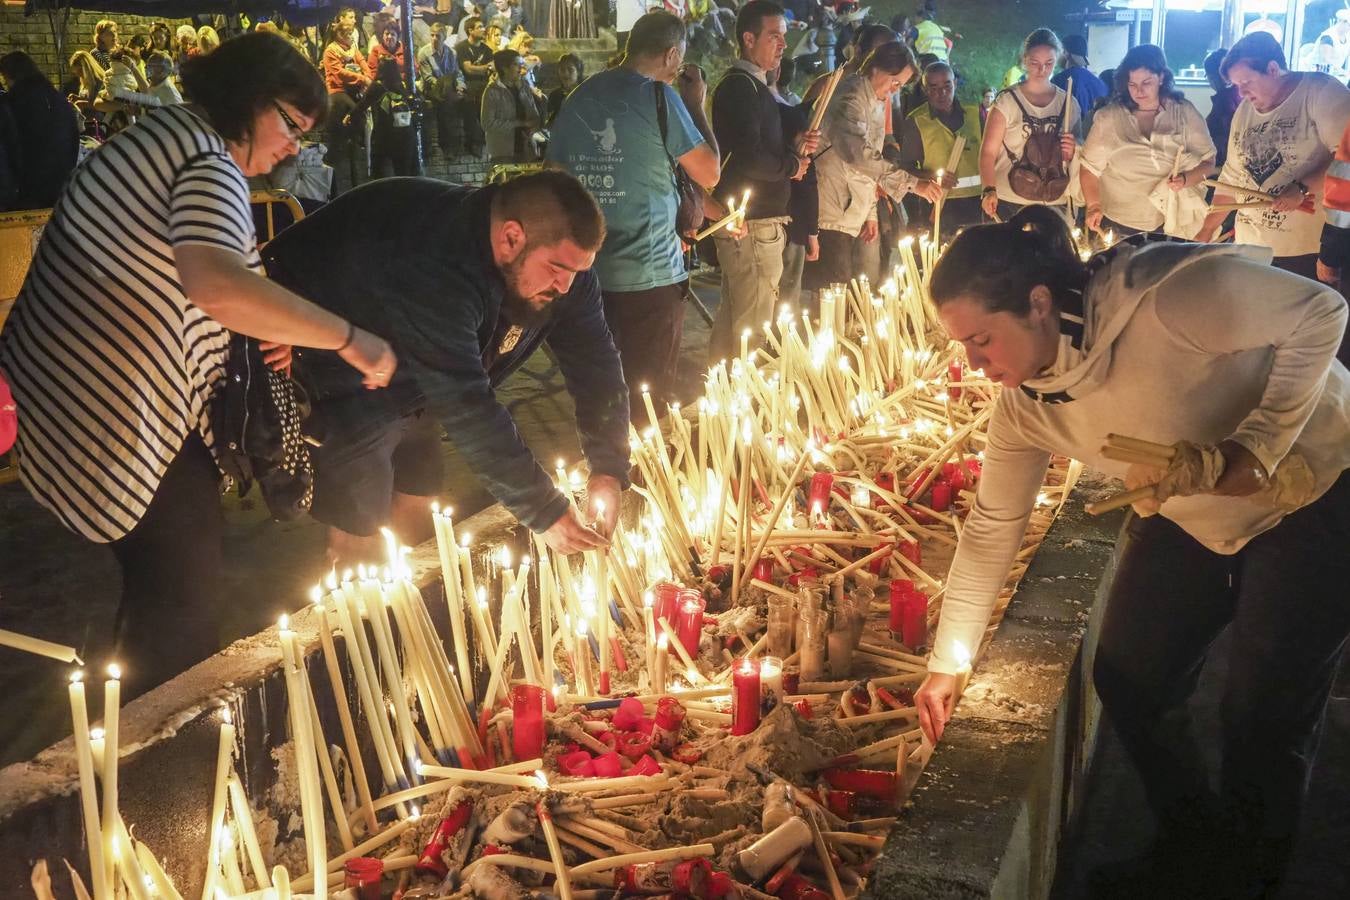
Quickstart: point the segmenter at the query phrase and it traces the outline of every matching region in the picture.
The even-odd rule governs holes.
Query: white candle
[[[668,657],[669,637],[663,632],[657,636],[655,648],[655,665],[653,669],[653,683],[652,688],[654,693],[664,693],[667,688]]]
[[[213,798],[208,830],[209,839],[208,858],[208,868],[203,889],[203,900],[209,900],[221,874],[221,840],[224,829],[228,777],[233,770],[233,759],[235,731],[230,710],[227,705],[221,710],[222,721],[219,733],[217,761],[213,786]]]
[[[308,705],[308,698],[300,679],[307,677],[302,665],[303,657],[297,646],[295,633],[290,630],[288,617],[282,616],[279,632],[290,710],[290,721],[299,778],[303,821],[309,870],[315,876],[314,895],[319,900],[326,900],[327,892],[326,868],[327,862],[327,846],[323,802],[318,776],[316,751],[312,729],[312,715]],[[341,810],[334,810],[335,815],[343,814]]]
[[[783,702],[784,693],[782,681],[782,673],[783,669],[782,660],[776,656],[765,656],[760,659],[760,682],[762,699],[769,702],[761,705],[771,708]]]
[[[70,678],[69,696],[74,732],[73,740],[76,756],[81,798],[81,806],[89,855],[91,881],[94,893],[94,900],[112,900],[104,860],[104,845],[100,823],[94,772],[94,761],[90,746],[90,738],[83,673],[77,670]]]
[[[104,865],[108,885],[115,884],[114,857],[113,851],[116,832],[116,823],[118,808],[118,763],[120,704],[120,667],[114,663],[107,667],[108,678],[104,684],[104,720],[105,744],[102,786],[102,836],[105,852]]]
[[[74,648],[7,630],[0,629],[0,646],[5,646],[68,663],[83,664]]]

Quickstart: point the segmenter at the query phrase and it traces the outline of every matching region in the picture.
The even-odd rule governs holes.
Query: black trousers
[[[198,432],[192,432],[166,472],[144,517],[130,533],[109,545],[122,567],[122,595],[116,616],[114,634],[115,657],[125,669],[123,696],[127,699],[151,689],[216,652],[220,647],[219,614],[221,597],[223,516],[220,503],[220,472]]]
[[[688,281],[670,285],[630,292],[604,291],[602,295],[606,319],[620,354],[624,378],[629,390],[631,419],[642,428],[647,424],[647,416],[641,394],[642,384],[648,384],[658,417],[664,414],[666,403],[676,401],[675,386],[684,319],[684,301]]]
[[[1163,516],[1136,519],[1129,524],[1104,623],[1093,677],[1105,711],[1142,778],[1148,800],[1159,821],[1159,839],[1173,841],[1216,825],[1201,812],[1209,810],[1231,829],[1232,866],[1267,884],[1279,880],[1287,863],[1318,742],[1324,709],[1350,629],[1350,552],[1350,475],[1344,475],[1318,501],[1292,514],[1230,556],[1211,552]],[[1221,769],[1219,797],[1212,794],[1193,733],[1188,705],[1210,646],[1227,625],[1231,630],[1231,654],[1221,707]]]

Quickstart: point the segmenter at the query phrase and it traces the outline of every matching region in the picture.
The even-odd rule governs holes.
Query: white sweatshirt
[[[1141,249],[1123,244],[1103,255],[1110,258],[1092,277],[1084,293],[1086,328],[1078,360],[1026,383],[1029,388],[1047,393],[1065,391],[1075,399],[1057,404],[1036,399],[1022,390],[1003,390],[990,423],[982,479],[953,562],[929,669],[955,674],[954,642],[976,649],[1021,540],[1052,453],[1070,456],[1110,475],[1124,475],[1127,465],[1102,458],[1100,448],[1109,432],[1170,444],[1182,439],[1210,445],[1230,438],[1247,447],[1270,472],[1294,448],[1305,457],[1315,476],[1319,497],[1350,464],[1350,373],[1333,358],[1347,321],[1346,301],[1328,286],[1271,267],[1269,249],[1246,246],[1155,243]],[[1246,498],[1200,495],[1166,500],[1160,511],[1211,551],[1229,555],[1279,522],[1284,513]]]

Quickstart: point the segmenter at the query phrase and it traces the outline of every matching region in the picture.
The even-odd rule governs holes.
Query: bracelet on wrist
[[[356,327],[354,323],[349,322],[346,338],[342,344],[336,348],[334,352],[340,352],[348,348],[352,343],[355,337]]]
[[[982,189],[982,196],[997,192],[998,188],[995,186],[987,186]]]

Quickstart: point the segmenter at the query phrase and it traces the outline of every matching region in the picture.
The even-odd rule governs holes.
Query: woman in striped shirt
[[[89,540],[109,545],[123,568],[123,590],[115,634],[116,651],[129,664],[130,688],[146,689],[216,651],[221,564],[220,472],[214,459],[210,409],[229,345],[227,329],[258,338],[276,368],[289,364],[290,344],[336,350],[374,388],[386,385],[397,363],[387,342],[269,282],[261,275],[245,178],[266,172],[298,150],[299,140],[326,107],[323,80],[293,47],[276,35],[254,34],[235,39],[183,66],[183,83],[194,105],[157,109],[104,145],[75,172],[52,214],[0,343],[0,364],[18,402],[20,472],[29,490],[69,528]]]

